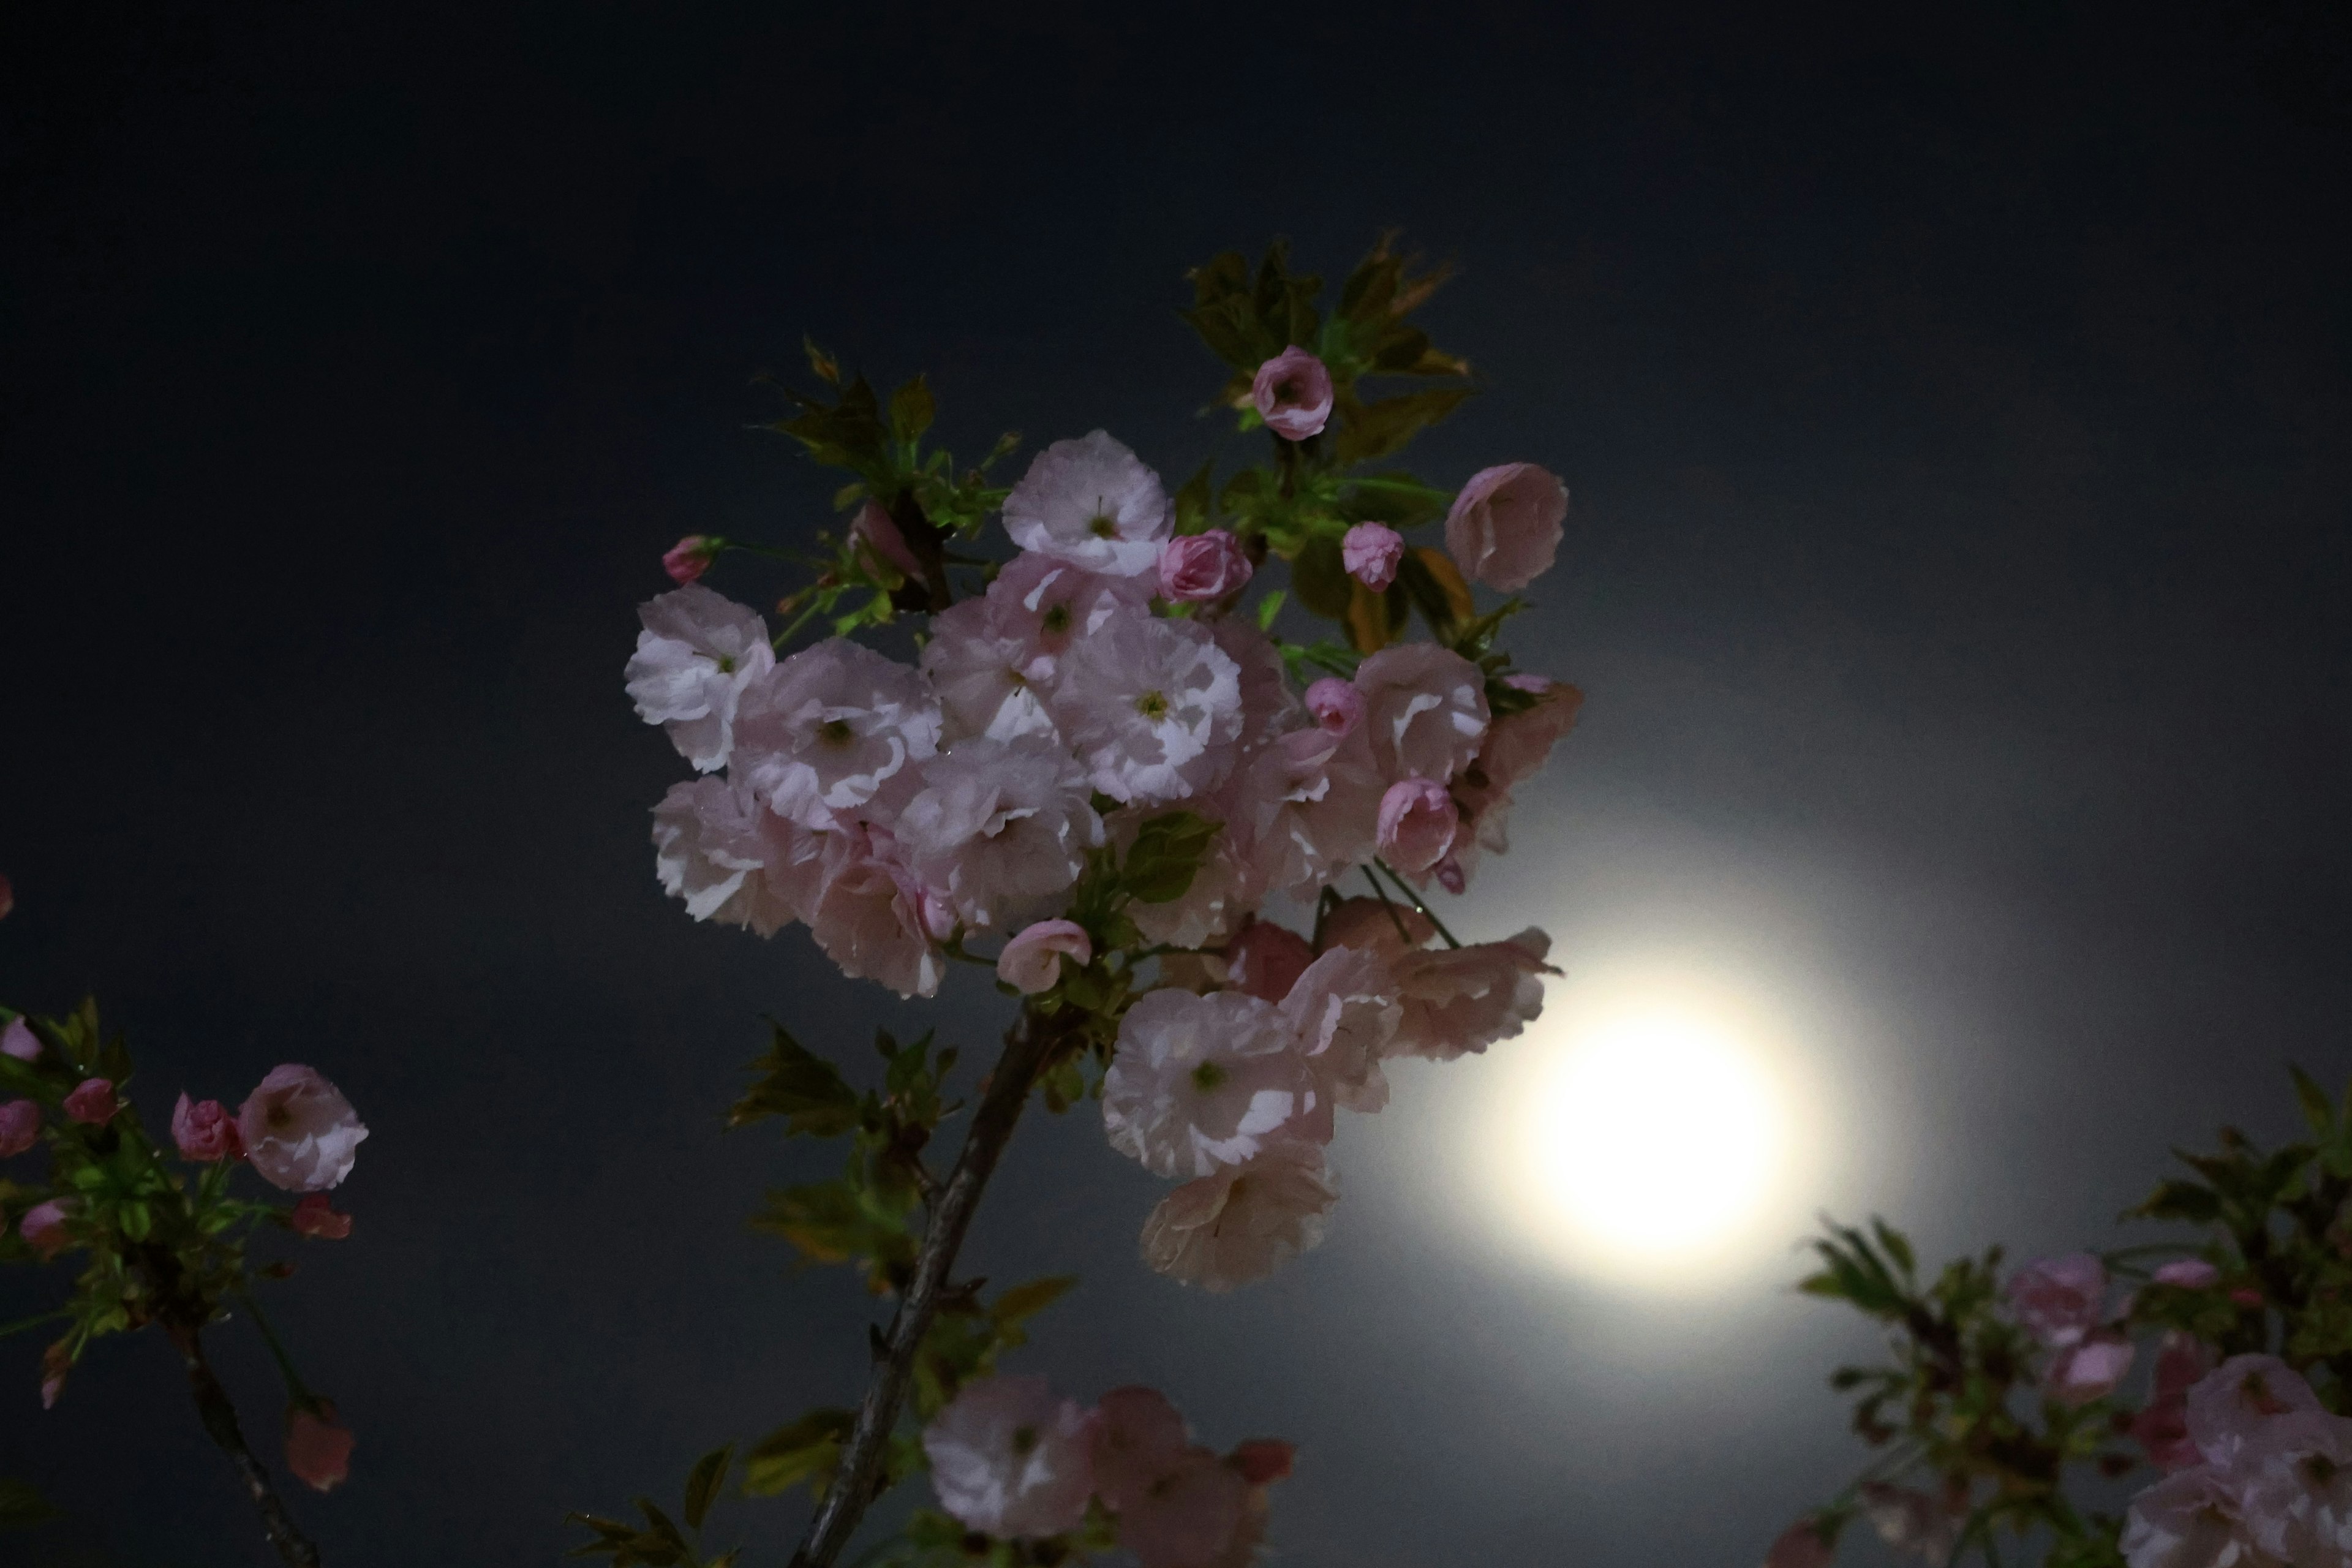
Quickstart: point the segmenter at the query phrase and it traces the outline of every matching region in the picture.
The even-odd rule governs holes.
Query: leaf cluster
[[[731,1568],[740,1555],[740,1546],[706,1556],[700,1541],[709,1512],[719,1495],[732,1458],[731,1445],[704,1455],[691,1469],[685,1486],[681,1511],[684,1528],[647,1497],[633,1499],[643,1524],[578,1512],[569,1515],[569,1521],[588,1528],[596,1538],[569,1551],[567,1557],[607,1557],[613,1568]]]

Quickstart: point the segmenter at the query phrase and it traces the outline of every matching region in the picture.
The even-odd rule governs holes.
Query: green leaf
[[[1916,1270],[1916,1255],[1906,1237],[1890,1226],[1883,1218],[1873,1216],[1872,1230],[1881,1247],[1906,1277]]]
[[[812,1411],[761,1439],[745,1457],[743,1491],[751,1496],[773,1496],[803,1482],[813,1482],[813,1489],[822,1489],[837,1464],[841,1447],[854,1427],[855,1416],[850,1409],[823,1408]]]
[[[1339,401],[1334,415],[1339,429],[1333,449],[1335,460],[1342,467],[1386,457],[1405,446],[1419,431],[1446,417],[1474,393],[1474,387],[1463,386],[1433,389],[1363,404],[1350,397]]]
[[[2148,1199],[2126,1212],[2125,1216],[2179,1221],[2193,1224],[2212,1224],[2221,1217],[2221,1205],[2219,1194],[2206,1185],[2175,1179],[2161,1182]]]
[[[1145,820],[1121,866],[1120,883],[1130,897],[1143,903],[1168,903],[1182,897],[1189,889],[1222,824],[1206,820],[1190,811],[1178,811]]]
[[[732,1449],[730,1445],[703,1456],[693,1468],[686,1486],[683,1512],[689,1530],[700,1530],[731,1462]]]
[[[1256,625],[1261,632],[1269,632],[1279,613],[1286,595],[1284,590],[1276,589],[1268,594],[1260,601],[1255,613]]]
[[[990,1314],[999,1324],[1018,1324],[1047,1307],[1075,1288],[1079,1282],[1076,1276],[1045,1277],[1010,1288],[1001,1294],[989,1309]]]
[[[893,434],[902,442],[913,443],[931,426],[934,416],[934,400],[923,375],[919,374],[895,391],[890,401],[890,418]]]
[[[2300,1066],[2290,1066],[2290,1071],[2301,1108],[2315,1135],[2323,1141],[2328,1140],[2334,1131],[2336,1118],[2332,1099]]]
[[[1317,533],[1301,547],[1291,562],[1291,587],[1300,604],[1311,612],[1335,621],[1344,620],[1349,608],[1355,580],[1346,572],[1340,539],[1335,534]]]
[[[869,1188],[844,1179],[770,1191],[765,1209],[751,1221],[753,1228],[785,1237],[814,1263],[839,1263],[856,1258],[873,1258],[884,1263],[911,1260],[915,1246],[904,1212],[887,1204]]]
[[[1174,531],[1181,536],[1204,532],[1211,525],[1213,459],[1205,460],[1173,497]]]
[[[858,1098],[833,1064],[806,1050],[782,1026],[773,1026],[771,1050],[751,1066],[762,1076],[730,1111],[727,1125],[734,1128],[768,1116],[783,1116],[789,1133],[829,1138],[850,1131],[858,1124]]]

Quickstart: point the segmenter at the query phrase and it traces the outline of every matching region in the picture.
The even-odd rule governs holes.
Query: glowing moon
[[[1691,985],[1651,980],[1569,997],[1520,1043],[1526,1049],[1489,1107],[1491,1172],[1509,1228],[1580,1271],[1656,1285],[1680,1284],[1784,1254],[1803,1218],[1788,1212],[1800,1138],[1771,1034],[1737,1006]]]

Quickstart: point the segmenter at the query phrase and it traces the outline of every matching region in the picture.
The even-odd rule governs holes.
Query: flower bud
[[[1394,580],[1404,549],[1403,540],[1396,531],[1381,523],[1366,521],[1352,526],[1342,539],[1342,560],[1346,572],[1374,592],[1385,591]]]
[[[922,566],[907,542],[897,522],[879,503],[869,499],[861,508],[851,527],[851,540],[866,557],[868,567],[883,566],[908,580],[920,583],[924,576]]]
[[[103,1125],[116,1114],[119,1105],[112,1081],[101,1077],[93,1077],[81,1081],[64,1100],[64,1109],[68,1117],[76,1121],[90,1125]]]
[[[1378,842],[1382,856],[1401,872],[1417,876],[1431,870],[1450,850],[1459,824],[1459,814],[1444,787],[1432,780],[1417,777],[1402,780],[1389,787],[1382,797],[1378,815]]]
[[[312,1193],[299,1200],[289,1213],[289,1224],[298,1234],[313,1238],[337,1240],[349,1238],[352,1223],[351,1216],[333,1211],[324,1193]]]
[[[1071,921],[1056,919],[1032,923],[1012,938],[1002,952],[997,964],[999,977],[1024,994],[1037,994],[1051,990],[1060,978],[1060,960],[1065,954],[1082,969],[1092,958],[1091,941],[1085,930]]]
[[[64,1226],[68,1214],[66,1200],[53,1198],[25,1212],[20,1221],[20,1232],[24,1240],[47,1260],[68,1245],[70,1240]]]
[[[1162,596],[1176,603],[1206,603],[1221,599],[1247,584],[1254,569],[1234,535],[1225,530],[1213,529],[1200,534],[1173,537],[1161,545],[1159,557],[1159,574]]]
[[[694,583],[707,571],[717,552],[717,542],[703,535],[689,535],[681,539],[663,557],[664,568],[672,580],[681,585]]]
[[[30,1100],[20,1099],[0,1105],[0,1159],[9,1158],[31,1149],[38,1141],[42,1125],[41,1109],[37,1103]]]
[[[1362,720],[1366,707],[1363,694],[1352,682],[1339,677],[1325,677],[1309,685],[1305,694],[1305,703],[1320,727],[1332,735],[1343,737],[1353,731]]]
[[[209,1100],[194,1103],[184,1091],[175,1106],[170,1124],[174,1142],[182,1158],[199,1163],[242,1157],[244,1149],[236,1120],[220,1101]]]
[[[352,1433],[336,1421],[332,1404],[319,1400],[311,1405],[298,1404],[289,1409],[286,1436],[286,1457],[289,1468],[305,1483],[325,1493],[348,1479],[351,1453],[356,1442]]]
[[[1265,424],[1277,435],[1289,441],[1303,441],[1319,433],[1327,424],[1333,407],[1334,391],[1328,370],[1318,357],[1302,347],[1293,346],[1262,364],[1253,381],[1253,403]]]
[[[37,1061],[43,1053],[39,1039],[22,1016],[11,1020],[0,1034],[0,1054],[28,1062]]]

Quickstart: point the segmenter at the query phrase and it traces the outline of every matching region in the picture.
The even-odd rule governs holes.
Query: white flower
[[[1507,941],[1445,950],[1410,952],[1390,961],[1403,1010],[1391,1053],[1446,1060],[1484,1050],[1497,1040],[1515,1037],[1541,1013],[1544,974],[1559,973],[1544,962],[1550,940],[1540,929],[1529,928]]]
[[[924,916],[923,890],[900,859],[891,835],[878,827],[862,826],[831,837],[824,868],[824,882],[806,917],[816,942],[849,977],[875,979],[903,995],[931,995],[943,975],[944,962]]]
[[[1084,1519],[1092,1490],[1092,1417],[1074,1402],[1056,1396],[1043,1377],[995,1375],[966,1384],[922,1433],[921,1444],[930,1463],[933,1488],[943,1510],[971,1530],[1003,1538],[1049,1537],[1073,1529]]]
[[[1003,510],[1006,531],[1020,548],[1056,557],[1092,571],[1122,577],[1157,574],[1160,544],[1171,533],[1171,504],[1157,475],[1122,444],[1099,429],[1080,439],[1055,442],[1040,454],[1008,495]]]
[[[963,600],[930,618],[930,636],[921,653],[921,666],[941,705],[945,733],[950,742],[974,735],[1006,741],[1023,735],[1056,736],[1055,727],[1045,706],[1044,693],[1049,689],[1055,661],[1005,624],[1010,618],[994,601],[986,598]]]
[[[844,826],[901,771],[936,754],[941,716],[919,673],[861,645],[836,637],[793,654],[745,690],[738,711],[737,743],[742,770],[754,791],[775,811],[813,829]]]
[[[1378,1111],[1387,1101],[1388,1087],[1379,1063],[1389,1051],[1402,1017],[1398,984],[1376,954],[1367,950],[1339,947],[1325,952],[1302,972],[1278,1006],[1325,1093],[1336,1105],[1364,1112]]]
[[[712,772],[725,765],[730,754],[733,721],[744,686],[769,673],[774,662],[766,627],[757,613],[702,586],[690,584],[649,601],[638,609],[644,629],[625,671],[628,693],[646,722],[664,724],[675,746],[700,772]]]
[[[1141,1233],[1141,1252],[1148,1264],[1158,1272],[1218,1293],[1266,1277],[1282,1263],[1318,1244],[1338,1194],[1325,1168],[1321,1149],[1309,1145],[1282,1144],[1270,1148],[1253,1162],[1178,1187],[1151,1213]]]
[[[2130,1568],[2284,1568],[2275,1559],[2260,1551],[2244,1529],[2240,1491],[2234,1481],[2211,1466],[2201,1466],[2178,1472],[2137,1495],[2132,1501],[2119,1545]]]
[[[747,926],[763,937],[806,915],[823,883],[824,838],[768,810],[741,784],[714,777],[674,784],[653,814],[657,876],[666,893],[683,899],[691,918]]]
[[[1200,625],[1132,611],[1112,615],[1088,637],[1074,645],[1056,690],[1056,711],[1066,735],[1090,770],[1095,788],[1122,802],[1160,803],[1204,794],[1218,785],[1233,765],[1243,717],[1238,669]]]
[[[1369,742],[1361,726],[1341,735],[1317,726],[1284,733],[1253,760],[1242,783],[1236,817],[1246,825],[1254,862],[1265,884],[1303,900],[1312,900],[1324,886],[1374,854],[1383,784],[1372,763]]]
[[[273,1184],[288,1192],[321,1192],[338,1185],[354,1167],[356,1146],[369,1135],[347,1099],[328,1080],[309,1067],[287,1063],[271,1069],[238,1110],[238,1130],[253,1168]]]
[[[1132,1005],[1122,1021],[1115,1056],[1103,1081],[1104,1122],[1112,1145],[1163,1177],[1204,1176],[1223,1166],[1245,1163],[1276,1140],[1326,1142],[1330,1134],[1328,1106],[1318,1101],[1308,1064],[1276,1005],[1233,991],[1200,995],[1178,989],[1151,991]]]
[[[1366,702],[1366,725],[1375,765],[1385,783],[1416,775],[1445,784],[1475,757],[1490,718],[1481,671],[1466,658],[1433,643],[1408,642],[1383,648],[1361,661],[1354,679]]]
[[[1016,925],[1044,910],[1074,884],[1085,868],[1087,852],[1103,843],[1103,824],[1090,805],[1087,771],[1053,742],[1033,736],[1012,741],[970,740],[922,765],[923,788],[900,811],[895,830],[911,868],[925,883],[942,891],[967,923],[983,929]]]
[[[2261,1439],[2258,1449],[2242,1457],[2244,1518],[2256,1544],[2270,1554],[2303,1568],[2306,1565],[2352,1565],[2352,1421],[2328,1414],[2305,1411],[2278,1417]]]
[[[1290,688],[1280,650],[1247,620],[1228,616],[1207,623],[1213,641],[1236,666],[1243,716],[1238,742],[1244,759],[1261,749],[1299,721],[1300,702]]]

